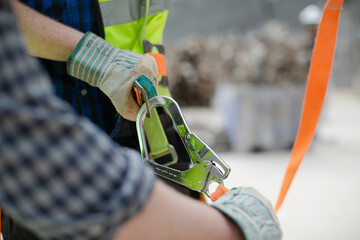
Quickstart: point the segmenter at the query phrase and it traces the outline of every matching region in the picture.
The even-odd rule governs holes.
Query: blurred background
[[[179,103],[191,130],[208,143],[233,169],[225,183],[227,187],[240,186],[253,186],[259,190],[275,204],[287,165],[291,148],[297,132],[316,25],[326,1],[294,0],[254,0],[250,1],[232,0],[170,0],[168,23],[166,27],[164,40],[166,48],[169,79],[174,98]],[[360,70],[359,66],[360,54],[360,0],[345,0],[341,14],[335,60],[326,98],[316,135],[310,149],[298,171],[283,205],[278,214],[283,230],[285,240],[310,239],[340,239],[355,240],[360,239],[360,192],[360,146]]]

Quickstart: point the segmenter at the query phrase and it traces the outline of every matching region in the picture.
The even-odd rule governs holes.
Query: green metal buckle
[[[228,165],[216,155],[214,151],[198,137],[190,131],[177,103],[172,98],[164,96],[157,96],[149,99],[148,105],[144,105],[141,107],[136,120],[136,125],[141,153],[143,160],[149,163],[154,169],[155,173],[167,179],[199,192],[203,192],[210,198],[209,186],[213,182],[223,185],[223,180],[230,174],[230,169]],[[169,167],[172,163],[169,163],[162,165],[155,162],[156,156],[152,156],[148,150],[144,128],[143,126],[147,111],[157,107],[163,108],[170,118],[176,131],[182,140],[191,160],[190,168],[184,171],[177,170]],[[173,162],[177,162],[177,155],[175,150],[175,153],[170,153],[173,158]]]

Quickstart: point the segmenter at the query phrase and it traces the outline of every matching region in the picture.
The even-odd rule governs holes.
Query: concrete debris
[[[182,106],[207,106],[211,104],[212,99],[216,85],[225,82],[234,83],[259,84],[275,84],[304,83],[306,80],[308,67],[310,59],[313,39],[304,31],[295,31],[285,24],[274,20],[268,22],[258,29],[248,32],[243,35],[237,35],[233,34],[206,36],[192,35],[180,40],[175,43],[167,45],[167,60],[170,85],[173,96]]]

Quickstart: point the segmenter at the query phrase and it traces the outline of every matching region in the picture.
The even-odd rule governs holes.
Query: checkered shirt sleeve
[[[154,176],[150,168],[144,166],[138,153],[118,146],[100,130],[85,119],[75,115],[69,106],[54,96],[49,80],[39,68],[39,64],[31,57],[27,56],[21,37],[17,30],[15,18],[12,13],[4,8],[4,0],[0,4],[0,204],[5,211],[26,227],[30,228],[41,237],[52,240],[59,239],[99,239],[104,240],[112,238],[115,230],[142,208],[153,188]]]

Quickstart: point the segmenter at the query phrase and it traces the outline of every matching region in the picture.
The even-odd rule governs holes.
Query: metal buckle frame
[[[203,192],[210,198],[209,186],[213,182],[223,185],[223,180],[229,175],[230,169],[228,165],[216,155],[214,151],[199,138],[194,133],[190,132],[189,128],[183,116],[177,103],[172,98],[164,96],[157,96],[148,100],[148,104],[145,104],[141,107],[136,120],[136,125],[141,153],[143,160],[150,164],[154,169],[155,173],[167,179],[187,187],[195,191]],[[190,168],[184,171],[177,170],[169,167],[172,162],[177,162],[177,159],[173,159],[173,161],[164,165],[159,164],[155,162],[156,157],[149,154],[144,128],[143,126],[146,114],[153,108],[162,106],[172,121],[175,129],[185,146],[191,160],[191,164]],[[175,150],[175,154],[171,153],[172,157],[178,157]]]

